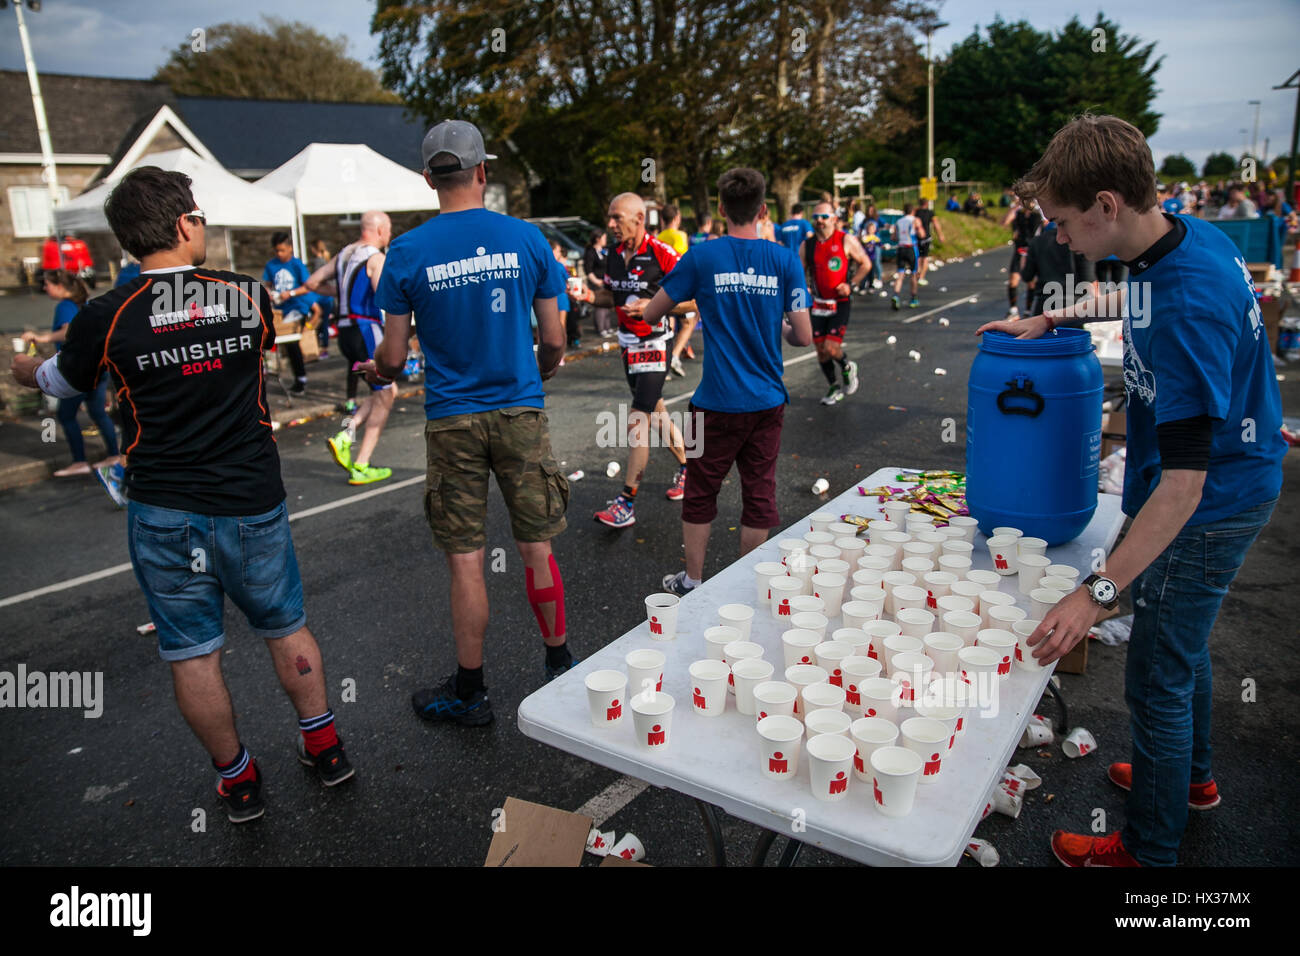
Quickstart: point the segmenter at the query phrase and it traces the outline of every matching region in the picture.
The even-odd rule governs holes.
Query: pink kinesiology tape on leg
[[[526,588],[528,599],[533,609],[544,638],[552,636],[547,626],[541,605],[550,602],[555,602],[555,618],[556,636],[563,636],[565,632],[565,610],[563,584],[558,566],[553,554],[548,556],[549,568],[552,581],[551,586],[543,590],[537,589],[534,583],[534,572],[532,568],[526,568]]]

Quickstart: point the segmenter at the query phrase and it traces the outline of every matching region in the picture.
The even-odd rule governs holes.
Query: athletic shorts
[[[1008,273],[1018,273],[1022,271],[1024,267],[1027,254],[1027,245],[1025,246],[1014,246],[1010,262],[1008,268]]]
[[[358,361],[363,363],[373,359],[377,346],[382,339],[383,331],[381,323],[364,320],[354,320],[351,324],[338,326],[337,344],[340,350],[349,364],[349,368]],[[370,385],[372,391],[380,391],[390,386],[378,385]]]
[[[702,435],[693,433],[687,447],[687,472],[682,514],[683,521],[695,524],[709,524],[717,516],[717,494],[734,463],[740,476],[742,502],[741,523],[745,527],[769,529],[781,524],[776,504],[776,472],[785,405],[751,413],[725,413],[698,409],[692,404],[689,412],[703,417]],[[699,455],[693,454],[697,442]]]
[[[622,352],[625,374],[633,396],[632,409],[648,414],[652,413],[662,396],[663,387],[667,377],[668,339],[657,339],[636,347],[623,347]]]
[[[831,313],[816,309],[810,312],[814,343],[820,343],[827,339],[838,342],[842,342],[845,336],[850,317],[851,307],[851,299],[838,300],[835,311]]]
[[[301,580],[284,503],[263,514],[241,517],[203,515],[129,501],[127,511],[129,552],[133,570],[145,597],[157,637],[160,657],[170,662],[207,655],[224,645],[223,610],[226,595],[244,613],[254,634],[265,639],[282,639],[306,624]]]
[[[495,475],[511,518],[512,535],[516,541],[536,543],[549,540],[565,529],[569,486],[552,454],[546,413],[536,407],[515,406],[484,412],[455,415],[428,421],[425,428],[427,467],[424,509],[436,546],[447,553],[469,553],[485,546],[489,475]]]
[[[931,237],[918,240],[917,245],[917,254],[919,259],[929,258],[930,254],[932,241]]]
[[[915,271],[917,263],[916,260],[915,247],[912,245],[899,245],[897,249],[896,272],[909,273]]]

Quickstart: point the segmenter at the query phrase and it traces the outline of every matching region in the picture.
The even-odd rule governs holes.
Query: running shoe
[[[1140,863],[1124,848],[1119,830],[1102,837],[1074,834],[1058,830],[1052,836],[1051,847],[1058,860],[1067,867],[1140,867]]]
[[[123,489],[124,479],[124,470],[122,465],[118,464],[100,466],[95,471],[96,478],[104,488],[117,507],[122,508],[127,506],[127,498]]]
[[[296,380],[289,390],[290,394],[300,395],[306,392],[306,380]]]
[[[581,348],[581,343],[580,339],[575,338],[569,342],[569,348],[577,350]]]
[[[919,300],[914,296],[909,303],[909,308],[915,308],[919,306]]]
[[[1189,809],[1201,811],[1213,809],[1222,802],[1215,781],[1211,780],[1205,783],[1193,783],[1189,785],[1188,802]],[[1132,763],[1112,763],[1108,769],[1108,778],[1116,785],[1127,791],[1132,790]]]
[[[928,280],[924,278],[920,278],[918,281],[918,285],[923,286],[928,286],[929,284]]]
[[[327,444],[339,466],[350,473],[352,469],[352,442],[345,429],[327,440]]]
[[[621,528],[629,526],[635,523],[634,507],[633,503],[620,494],[611,501],[606,509],[595,513],[595,519],[610,527]]]
[[[353,777],[355,772],[350,764],[344,751],[341,736],[337,744],[314,755],[307,752],[305,739],[299,733],[298,740],[298,756],[301,763],[306,766],[315,768],[323,786],[332,787]]]
[[[575,657],[570,657],[570,661],[567,664],[560,667],[553,667],[548,664],[544,665],[545,678],[547,682],[552,680],[577,666],[581,661]]]
[[[666,497],[670,500],[678,501],[684,498],[684,493],[686,477],[686,468],[683,464],[679,468],[672,484],[666,491]]]
[[[845,363],[843,374],[845,394],[850,395],[854,394],[859,388],[858,367],[856,362],[850,360]]]
[[[891,296],[891,308],[896,311],[900,308],[898,295]]]
[[[354,415],[359,406],[357,401],[354,399],[348,399],[339,409],[347,415]]]
[[[252,821],[263,816],[265,808],[260,794],[262,778],[257,761],[253,760],[254,778],[238,784],[227,790],[224,778],[218,777],[217,792],[225,804],[229,821],[236,824]]]
[[[665,575],[662,581],[662,586],[665,591],[672,593],[682,598],[693,590],[694,586],[688,585],[685,580],[686,576],[686,571],[680,571],[673,574]]]
[[[1013,305],[1008,308],[1005,318],[1010,319],[1014,319],[1019,317],[1019,309]]]
[[[466,726],[485,726],[493,722],[494,716],[486,689],[479,690],[466,699],[461,699],[455,692],[455,676],[451,675],[438,687],[419,690],[412,695],[412,705],[419,718],[432,722],[449,721]]]
[[[825,397],[821,401],[822,405],[830,406],[842,401],[845,398],[843,390],[839,384],[832,384],[829,389]]]
[[[687,344],[684,349],[685,357],[689,360],[695,360],[696,356],[691,345]]]
[[[349,485],[363,485],[387,479],[393,474],[389,467],[375,467],[368,465],[354,464],[350,470]]]
[[[685,372],[679,355],[675,355],[671,357],[670,365],[672,372],[681,377],[685,376]]]

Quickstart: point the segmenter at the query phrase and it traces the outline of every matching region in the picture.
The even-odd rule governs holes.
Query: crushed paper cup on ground
[[[1041,785],[1042,781],[1041,777],[1031,768],[1027,765],[1023,764],[1019,764],[1008,768],[1007,772],[1012,774],[1022,781],[1026,790],[1032,790]]]
[[[586,851],[591,854],[600,857],[608,856],[616,840],[615,831],[601,832],[598,828],[593,828],[588,835]]]
[[[1023,806],[1023,797],[1019,794],[1010,792],[998,785],[994,791],[992,801],[994,810],[1012,818],[1017,818]]]
[[[1082,727],[1075,727],[1066,737],[1062,743],[1062,748],[1066,756],[1070,758],[1078,758],[1097,750],[1097,742],[1090,732]]]
[[[1035,714],[1030,720],[1018,744],[1020,748],[1041,746],[1053,742],[1055,737],[1049,721]]]
[[[992,844],[985,840],[978,838],[972,838],[967,845],[965,854],[971,857],[983,867],[993,867],[999,864],[1000,858],[997,850]]]
[[[618,857],[634,862],[644,859],[645,855],[645,848],[639,839],[631,833],[626,833],[610,850],[609,855]]]

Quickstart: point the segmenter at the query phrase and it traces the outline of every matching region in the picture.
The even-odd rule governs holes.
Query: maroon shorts
[[[734,462],[740,477],[742,498],[742,526],[760,529],[770,529],[780,524],[775,498],[775,479],[785,405],[751,413],[727,413],[698,409],[692,404],[689,411],[703,416],[703,429],[688,446],[687,473],[682,515],[684,521],[696,524],[708,524],[717,516],[717,495]]]

